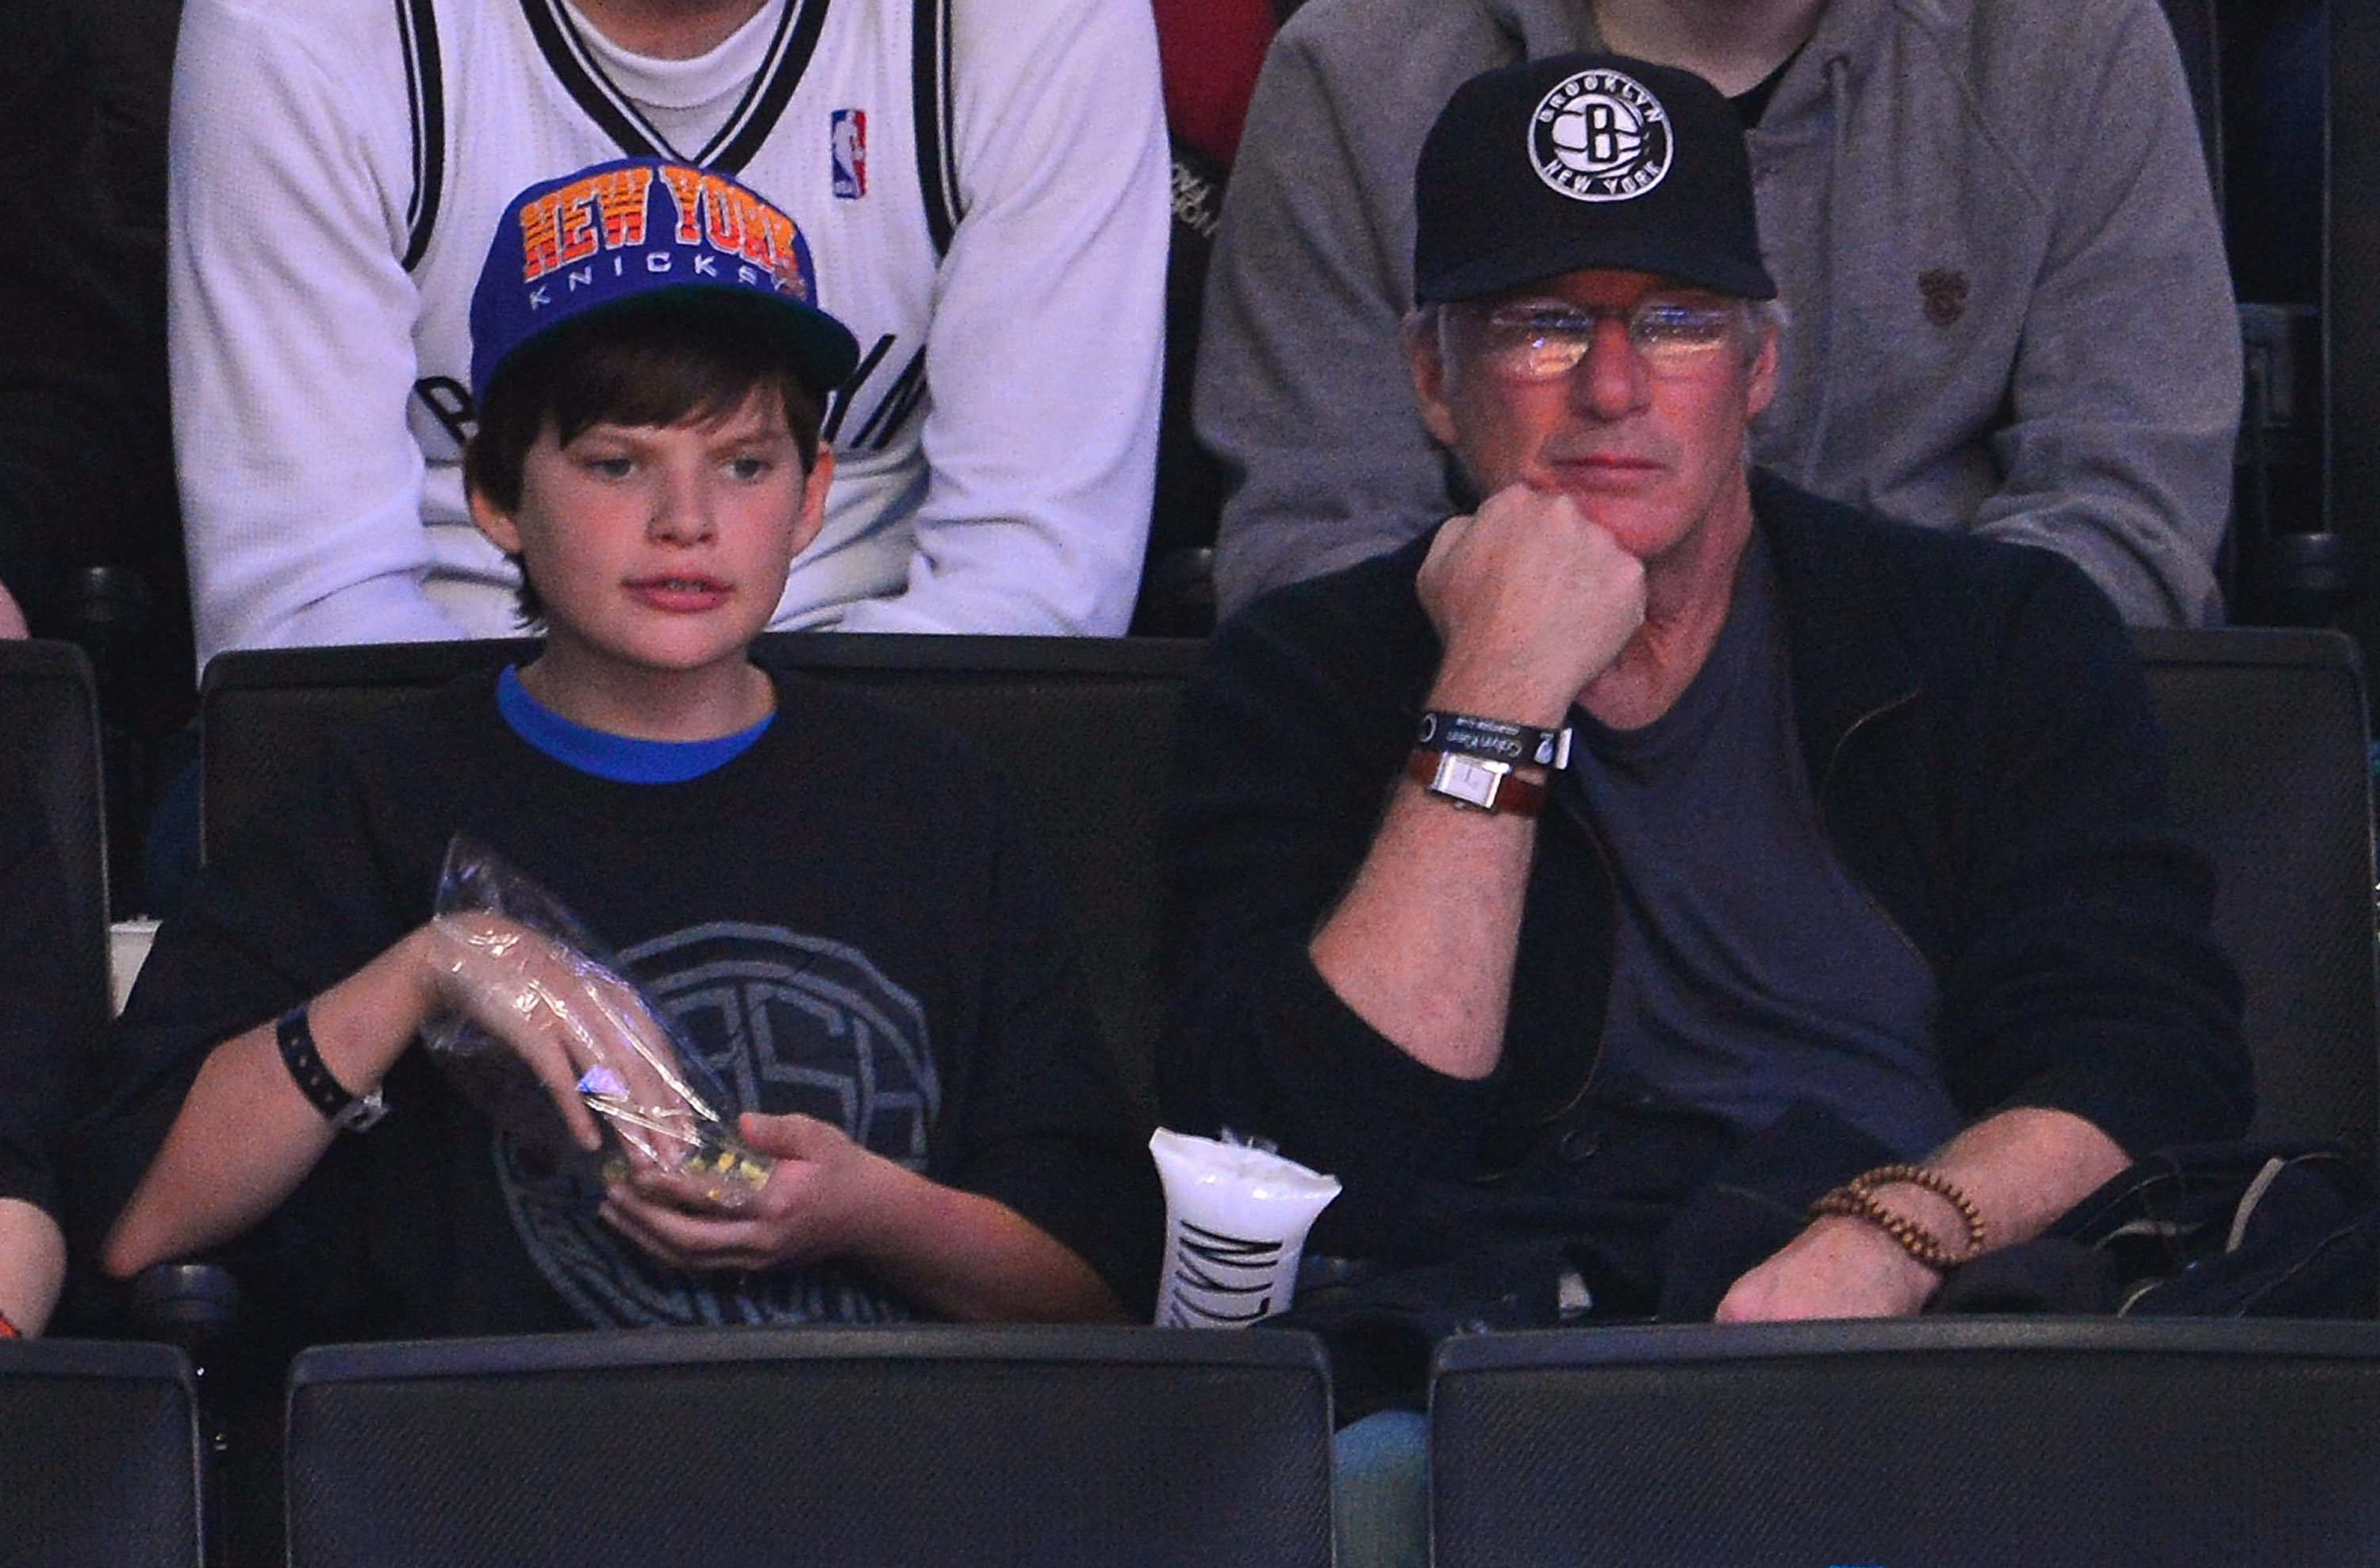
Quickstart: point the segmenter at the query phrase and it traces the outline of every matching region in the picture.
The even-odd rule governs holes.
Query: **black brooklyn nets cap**
[[[1748,157],[1739,116],[1715,88],[1688,72],[1617,55],[1575,54],[1545,58],[1480,75],[1458,88],[1425,139],[1416,173],[1415,295],[1423,304],[1465,300],[1589,268],[1650,271],[1742,298],[1768,299],[1777,292],[1760,255]]]

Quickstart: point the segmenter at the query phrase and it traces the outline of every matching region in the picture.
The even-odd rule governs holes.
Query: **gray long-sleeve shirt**
[[[2192,110],[2169,30],[2154,0],[1832,0],[1750,138],[1764,250],[1790,309],[1777,400],[1754,428],[1756,460],[1803,487],[1912,521],[2046,546],[2076,561],[2133,623],[2192,625],[2221,619],[2212,566],[2227,521],[2241,371],[2230,283]],[[1480,69],[1601,42],[1584,0],[1312,0],[1279,35],[1259,82],[1224,208],[1205,308],[1196,418],[1233,485],[1218,539],[1218,588],[1226,611],[1271,587],[1391,549],[1450,513],[1446,464],[1415,416],[1396,324],[1411,303],[1412,173],[1421,139],[1452,88]]]

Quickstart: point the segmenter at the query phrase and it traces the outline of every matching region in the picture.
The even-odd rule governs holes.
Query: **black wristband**
[[[1567,766],[1572,741],[1571,728],[1548,730],[1476,716],[1429,709],[1421,715],[1415,744],[1423,750],[1468,755],[1514,766],[1536,765],[1558,771]]]
[[[351,1093],[334,1079],[321,1056],[310,1030],[305,1003],[284,1013],[274,1026],[279,1052],[295,1083],[311,1104],[338,1129],[362,1131],[373,1124],[385,1110],[379,1090],[360,1098]]]

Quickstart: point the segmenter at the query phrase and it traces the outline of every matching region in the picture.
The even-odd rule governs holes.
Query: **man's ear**
[[[1762,321],[1762,342],[1749,369],[1746,392],[1746,417],[1756,416],[1771,404],[1777,391],[1779,331],[1774,321]]]
[[[500,508],[468,476],[471,470],[467,455],[465,465],[467,501],[474,525],[504,555],[516,557],[520,552],[520,535],[512,514]]]
[[[821,440],[804,483],[803,496],[792,539],[792,554],[797,556],[814,541],[822,528],[826,513],[826,501],[835,467],[832,451]]]
[[[1401,334],[1422,421],[1434,439],[1451,450],[1455,444],[1455,424],[1447,394],[1448,374],[1434,311],[1416,311],[1404,318]]]

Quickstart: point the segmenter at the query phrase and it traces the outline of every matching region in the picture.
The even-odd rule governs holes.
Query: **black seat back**
[[[51,1340],[0,1342],[0,1568],[156,1568],[201,1562],[199,1430],[192,1372],[182,1353],[165,1345]]]
[[[200,844],[202,860],[216,859],[262,804],[312,771],[335,730],[477,669],[533,657],[538,645],[531,639],[226,651],[208,662],[200,684]]]
[[[2264,1562],[2310,1568],[2372,1562],[2380,1525],[2380,1323],[1976,1319],[1621,1329],[1453,1339],[1441,1348],[1432,1389],[1433,1536],[1437,1568],[1551,1563],[1633,1568],[1801,1568],[1828,1564],[2209,1568]]]
[[[1137,1329],[663,1330],[322,1348],[303,1354],[291,1371],[287,1453],[291,1568],[412,1563],[503,1568],[531,1562],[641,1568],[659,1563],[1209,1565],[1327,1568],[1330,1561],[1330,1401],[1319,1345],[1303,1335]]]
[[[2176,821],[2212,857],[2217,875],[2216,929],[2246,982],[2246,1031],[2255,1071],[2258,1107],[2252,1135],[2269,1140],[2338,1139],[2370,1159],[2380,1150],[2380,1006],[2375,1001],[2373,819],[2369,734],[2355,645],[2341,634],[2321,631],[2232,630],[2206,632],[2143,631],[2135,636],[2167,735],[2169,801]]]

